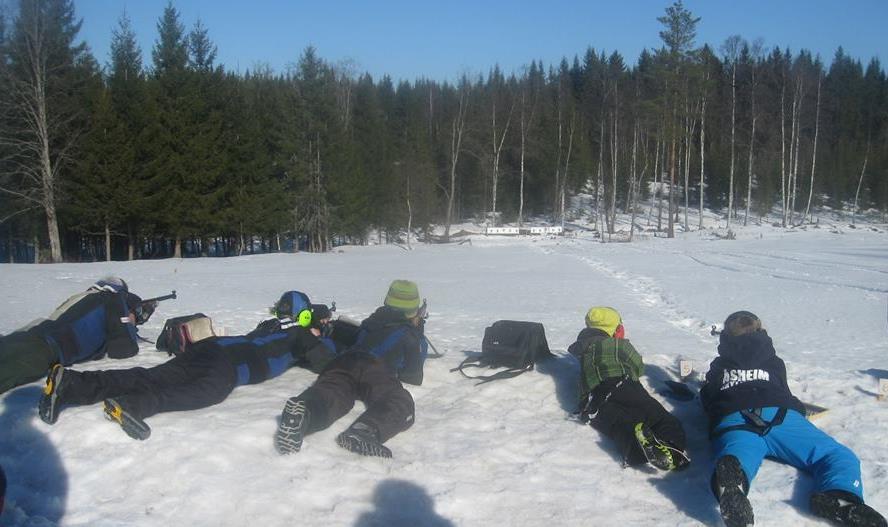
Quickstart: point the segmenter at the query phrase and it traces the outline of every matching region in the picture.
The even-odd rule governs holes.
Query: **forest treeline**
[[[455,83],[423,79],[398,81],[358,73],[352,64],[326,62],[313,47],[294,53],[294,65],[283,73],[261,65],[240,74],[218,65],[210,30],[199,21],[187,30],[177,9],[170,3],[159,18],[150,64],[144,64],[134,31],[125,13],[113,31],[110,61],[103,67],[77,37],[80,24],[70,0],[20,0],[0,18],[0,254],[3,261],[124,259],[302,249],[321,252],[338,243],[366,243],[370,232],[384,240],[401,240],[406,232],[428,237],[433,226],[442,227],[447,239],[452,224],[465,220],[521,223],[531,216],[564,221],[571,197],[583,192],[590,197],[582,211],[601,233],[614,232],[617,212],[648,214],[656,228],[671,237],[678,230],[702,228],[702,209],[718,211],[726,227],[758,220],[775,209],[786,227],[811,221],[813,210],[828,207],[853,211],[888,206],[888,82],[878,59],[864,64],[838,49],[829,64],[805,50],[793,51],[734,36],[715,47],[695,44],[698,19],[678,1],[660,16],[662,47],[643,51],[633,65],[618,53],[592,47],[555,65],[532,61],[518,72],[503,72],[495,65],[485,74],[463,76]]]

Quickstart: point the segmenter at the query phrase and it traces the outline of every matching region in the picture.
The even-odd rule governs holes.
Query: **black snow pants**
[[[23,331],[0,337],[0,394],[19,385],[45,378],[50,367],[59,360],[58,351],[53,349],[42,336],[31,332]]]
[[[176,357],[165,363],[148,369],[139,367],[129,369],[79,372],[71,370],[64,372],[69,378],[62,395],[65,404],[91,404],[113,397],[129,412],[140,418],[145,418],[164,412],[193,410],[212,406],[225,400],[235,387],[237,373],[224,354],[213,350],[194,350]]]
[[[348,352],[333,359],[320,374],[316,382],[298,397],[304,400],[311,413],[309,433],[325,429],[352,409],[358,399],[366,405],[366,411],[356,420],[372,426],[378,431],[380,442],[384,442],[413,425],[415,408],[413,398],[385,363],[370,354],[362,352]]]
[[[592,408],[594,416],[590,421],[590,425],[599,432],[615,441],[626,464],[631,466],[646,463],[646,458],[635,437],[634,431],[636,423],[644,422],[658,439],[684,452],[686,445],[686,436],[679,420],[668,412],[660,403],[649,394],[639,382],[630,379],[608,378],[594,389],[595,400]],[[594,414],[595,405],[599,411]]]

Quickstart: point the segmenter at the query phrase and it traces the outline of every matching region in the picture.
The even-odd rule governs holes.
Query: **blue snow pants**
[[[860,462],[853,452],[816,427],[797,411],[788,409],[782,424],[775,426],[764,436],[745,430],[729,431],[713,439],[713,449],[716,460],[731,454],[738,459],[751,485],[764,458],[768,457],[784,462],[809,473],[815,479],[815,492],[830,490],[841,490],[849,492],[863,499],[863,490],[861,480]],[[738,411],[723,418],[714,431],[732,426],[747,424],[744,418]],[[762,408],[762,418],[767,421],[772,420],[779,409],[775,407]]]

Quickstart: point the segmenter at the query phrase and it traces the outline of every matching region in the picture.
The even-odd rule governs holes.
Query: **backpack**
[[[467,357],[459,366],[450,371],[458,371],[467,378],[482,380],[479,385],[497,379],[511,378],[533,369],[535,362],[552,356],[548,346],[543,325],[535,322],[500,320],[485,329],[480,356]],[[464,372],[466,367],[507,368],[491,375],[470,376]]]
[[[177,355],[186,352],[190,345],[205,339],[216,336],[212,326],[212,320],[207,316],[201,313],[171,318],[166,321],[162,330],[156,341],[156,350],[161,351],[167,351],[169,355]]]

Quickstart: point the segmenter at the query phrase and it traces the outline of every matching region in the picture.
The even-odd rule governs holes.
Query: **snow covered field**
[[[233,335],[251,330],[283,290],[302,289],[316,302],[336,301],[341,315],[360,320],[381,303],[390,280],[403,277],[417,281],[431,308],[426,332],[445,357],[427,361],[424,385],[409,388],[417,403],[416,426],[388,442],[394,459],[362,458],[337,447],[333,438],[359,414],[358,408],[329,429],[307,438],[301,453],[283,458],[273,450],[272,439],[283,402],[313,382],[313,374],[296,368],[267,383],[238,388],[225,403],[200,411],[163,414],[151,418],[152,438],[137,443],[104,418],[99,405],[66,409],[53,428],[41,422],[35,412],[42,382],[20,387],[0,396],[0,462],[11,481],[1,525],[207,525],[441,526],[720,525],[718,510],[709,490],[710,456],[704,415],[696,402],[682,403],[658,397],[682,419],[688,433],[692,467],[677,474],[622,468],[614,448],[594,431],[566,418],[574,408],[578,364],[564,351],[582,327],[585,310],[593,304],[613,305],[622,312],[628,336],[646,359],[648,388],[661,389],[663,379],[674,377],[678,358],[691,359],[704,373],[718,343],[708,330],[732,311],[745,308],[760,315],[788,369],[790,386],[799,398],[832,408],[817,424],[853,449],[862,460],[866,501],[882,513],[888,513],[888,402],[877,402],[878,378],[888,378],[888,236],[882,231],[825,228],[794,232],[751,226],[731,242],[695,232],[676,240],[649,238],[630,243],[601,244],[586,237],[501,239],[475,237],[471,245],[416,245],[412,252],[393,246],[345,247],[328,254],[282,254],[229,258],[48,265],[0,265],[0,333],[6,333],[54,309],[61,301],[107,273],[124,277],[143,298],[177,290],[180,299],[164,303],[140,334],[153,340],[167,317],[202,311]],[[465,358],[464,350],[479,350],[484,328],[497,319],[542,321],[557,358],[538,365],[537,371],[479,386],[449,370]],[[811,479],[789,467],[766,461],[750,493],[758,525],[821,525],[806,513]],[[124,361],[104,360],[80,365],[86,370],[156,365],[168,358],[144,343],[140,355]]]

